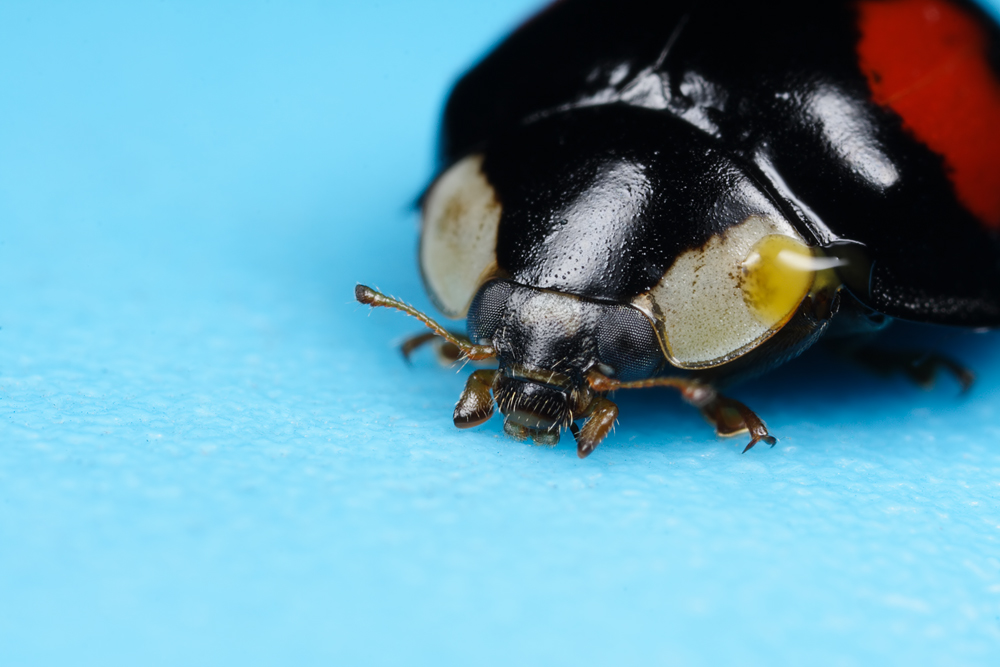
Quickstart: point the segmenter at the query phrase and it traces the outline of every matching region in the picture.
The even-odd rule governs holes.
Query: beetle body
[[[891,319],[980,327],[1000,324],[1000,31],[980,9],[959,0],[819,0],[815,2],[640,2],[633,0],[563,0],[527,22],[458,82],[447,104],[442,132],[441,173],[424,196],[419,265],[432,300],[447,317],[467,320],[468,341],[451,339],[468,354],[497,358],[499,369],[476,376],[456,408],[455,422],[463,426],[482,422],[499,406],[509,435],[552,443],[561,429],[589,416],[578,441],[583,456],[603,438],[618,411],[603,395],[610,389],[660,385],[675,386],[725,434],[750,430],[753,442],[772,439],[754,413],[716,391],[793,358],[824,336],[859,336],[882,329]]]

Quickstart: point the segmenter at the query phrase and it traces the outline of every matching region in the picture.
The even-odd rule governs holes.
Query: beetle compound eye
[[[646,316],[632,306],[609,307],[600,320],[597,331],[598,356],[601,362],[613,369],[616,379],[626,381],[647,377],[659,366],[663,358],[652,324]]]
[[[816,258],[809,247],[792,237],[781,235],[769,235],[757,242],[741,265],[741,287],[745,303],[759,322],[768,327],[774,327],[784,323],[795,311],[812,286],[815,278]]]
[[[464,318],[474,296],[481,285],[496,274],[496,245],[501,209],[493,188],[481,171],[482,155],[472,155],[456,163],[437,180],[430,190],[423,207],[423,227],[419,254],[421,270],[429,293],[436,305],[448,318]]]
[[[467,322],[467,333],[474,343],[483,343],[492,340],[495,332],[505,312],[514,289],[510,282],[502,280],[493,280],[483,286],[476,295],[469,308]]]

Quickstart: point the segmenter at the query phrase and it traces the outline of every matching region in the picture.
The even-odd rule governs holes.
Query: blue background
[[[428,352],[406,368],[393,346],[419,327],[395,312],[369,312],[351,300],[356,281],[372,283],[429,309],[415,267],[416,218],[410,206],[432,174],[436,121],[449,82],[536,4],[528,0],[473,5],[455,1],[353,3],[7,2],[0,4],[0,663],[5,665],[654,664],[1000,664],[1000,340],[993,334],[901,332],[964,359],[981,377],[965,398],[950,379],[928,392],[813,354],[733,393],[764,415],[780,443],[739,455],[744,439],[718,440],[698,414],[665,390],[620,394],[620,428],[590,459],[579,461],[568,438],[553,449],[503,439],[499,421],[461,433],[450,422],[466,374],[440,368]]]

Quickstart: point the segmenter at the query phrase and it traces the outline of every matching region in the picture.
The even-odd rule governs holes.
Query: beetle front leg
[[[584,458],[592,453],[613,427],[618,414],[618,406],[608,399],[600,396],[595,396],[588,409],[590,415],[581,430],[571,429],[576,439],[579,458]]]
[[[621,389],[668,387],[678,390],[685,401],[699,409],[703,415],[715,428],[718,435],[727,437],[746,432],[750,433],[751,439],[744,449],[743,454],[761,441],[773,446],[777,440],[770,435],[763,421],[751,410],[739,401],[720,395],[713,387],[694,379],[671,377],[652,378],[629,382],[621,382],[592,370],[587,375],[587,382],[594,391],[605,392]]]
[[[494,402],[490,392],[498,372],[496,369],[481,369],[472,373],[467,381],[466,386],[454,410],[453,420],[457,428],[467,428],[479,425],[487,421],[494,414]]]

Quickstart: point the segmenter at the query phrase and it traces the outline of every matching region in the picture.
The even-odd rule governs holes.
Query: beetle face
[[[563,293],[532,288],[505,280],[493,280],[482,287],[470,307],[468,319],[468,334],[475,343],[491,345],[496,351],[499,367],[493,386],[494,399],[505,419],[504,430],[517,439],[531,437],[537,442],[553,444],[559,440],[559,432],[586,414],[593,397],[585,376],[590,369],[597,368],[602,374],[625,380],[650,376],[663,362],[651,323],[641,312],[631,306],[598,302]]]

